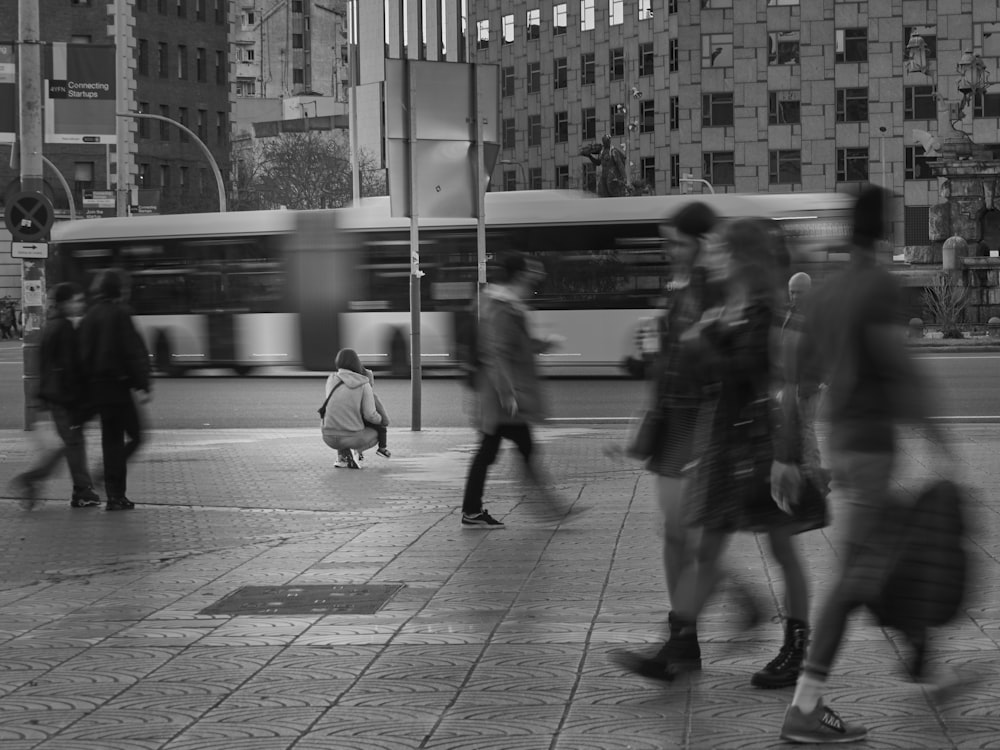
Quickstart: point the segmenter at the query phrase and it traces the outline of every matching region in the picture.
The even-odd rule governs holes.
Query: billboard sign
[[[51,47],[51,57],[47,60],[45,82],[45,143],[77,143],[116,144],[116,84],[115,47],[104,45],[53,43]]]
[[[17,102],[16,55],[14,43],[0,42],[0,143],[15,143],[17,128],[17,115],[19,108]]]

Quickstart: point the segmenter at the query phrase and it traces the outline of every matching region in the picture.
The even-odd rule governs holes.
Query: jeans
[[[804,666],[804,671],[823,678],[828,675],[844,634],[848,617],[858,607],[873,600],[879,594],[897,550],[899,525],[892,523],[893,514],[900,510],[889,488],[894,460],[891,453],[844,452],[834,453],[831,457],[834,480],[843,490],[845,500],[842,519],[838,523],[841,566],[832,588],[827,591],[819,609]]]
[[[52,474],[61,459],[65,456],[71,476],[74,490],[87,489],[91,487],[92,481],[87,464],[85,437],[82,425],[74,425],[71,412],[62,405],[53,404],[50,406],[53,423],[63,445],[46,453],[33,468],[23,474],[23,478],[32,483],[44,480]]]
[[[126,495],[127,483],[127,462],[143,443],[139,413],[134,401],[130,396],[127,401],[97,405],[100,416],[105,488],[108,499],[122,498]]]
[[[529,425],[525,424],[498,425],[494,434],[482,434],[480,446],[470,468],[466,483],[463,500],[463,514],[472,515],[482,511],[482,500],[488,469],[496,460],[502,439],[506,438],[514,442],[530,472],[533,449],[532,437]]]

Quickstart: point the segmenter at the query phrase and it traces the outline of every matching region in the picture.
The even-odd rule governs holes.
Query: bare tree
[[[931,283],[923,291],[923,303],[941,329],[944,338],[964,338],[959,324],[964,320],[964,312],[968,304],[968,290],[963,286],[957,284],[954,276],[946,272],[940,272],[935,275]]]
[[[244,142],[234,149],[234,208],[243,209],[286,207],[290,209],[334,208],[349,205],[353,196],[349,146],[344,137],[312,131],[304,133],[284,133],[276,137]],[[359,156],[361,196],[385,194],[385,180],[373,157],[363,151]]]

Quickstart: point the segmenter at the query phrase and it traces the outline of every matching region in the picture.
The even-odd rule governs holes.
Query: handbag
[[[660,408],[653,408],[645,411],[631,435],[626,448],[626,454],[632,458],[642,460],[649,460],[655,453],[666,423],[665,416]]]
[[[326,409],[327,405],[334,391],[343,384],[343,380],[339,380],[334,386],[326,397],[321,406],[317,411],[321,420],[325,419]]]

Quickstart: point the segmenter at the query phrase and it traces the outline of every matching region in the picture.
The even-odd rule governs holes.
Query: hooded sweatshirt
[[[322,426],[324,432],[335,435],[345,435],[358,432],[364,429],[364,420],[379,425],[382,420],[376,409],[373,391],[367,376],[343,368],[330,375],[326,383],[325,394],[329,395],[338,381],[344,383],[330,396]]]

